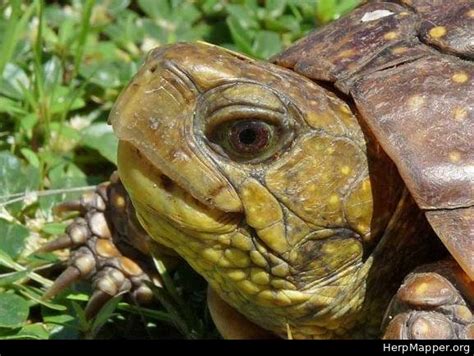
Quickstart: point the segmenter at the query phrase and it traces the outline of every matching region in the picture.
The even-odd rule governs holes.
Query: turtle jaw
[[[141,224],[154,240],[174,250],[208,281],[211,287],[228,303],[257,324],[278,334],[285,335],[287,324],[294,328],[301,328],[303,334],[295,334],[295,338],[315,334],[322,338],[331,337],[333,331],[325,328],[328,323],[334,329],[341,320],[327,322],[327,314],[333,313],[332,308],[337,308],[337,300],[342,301],[348,314],[354,309],[358,309],[363,299],[363,286],[370,263],[362,265],[360,259],[360,243],[351,238],[344,243],[338,238],[332,242],[330,237],[338,234],[328,229],[312,232],[291,250],[281,254],[262,243],[259,231],[248,225],[251,213],[229,213],[201,203],[190,194],[189,190],[181,187],[143,156],[137,148],[125,141],[120,141],[118,155],[119,175],[131,198]],[[321,241],[319,249],[323,251],[315,265],[304,252],[309,244],[317,244]],[[353,320],[342,315],[348,330]],[[327,277],[325,267],[335,265],[334,270]],[[343,255],[333,252],[338,248],[344,251]]]

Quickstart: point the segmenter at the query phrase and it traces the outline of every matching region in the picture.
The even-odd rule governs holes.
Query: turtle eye
[[[238,119],[221,123],[213,128],[212,132],[208,136],[213,148],[220,153],[227,157],[237,161],[248,161],[261,160],[267,158],[271,155],[279,136],[279,128],[274,124],[256,119]]]
[[[228,133],[230,143],[235,151],[240,152],[243,154],[254,154],[260,152],[266,148],[271,141],[273,128],[266,123],[259,121],[239,121],[231,124]]]

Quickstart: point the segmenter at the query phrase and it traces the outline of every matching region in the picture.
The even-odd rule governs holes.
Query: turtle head
[[[331,92],[292,71],[267,63],[259,62],[216,46],[200,44],[177,44],[156,49],[150,53],[144,65],[121,95],[112,111],[110,120],[120,141],[118,161],[119,174],[131,197],[141,223],[153,238],[176,251],[196,269],[225,300],[253,321],[276,332],[285,333],[287,323],[298,326],[299,331],[324,335],[338,319],[333,313],[346,304],[346,312],[359,308],[363,295],[368,252],[386,225],[397,203],[399,188],[394,188],[395,176],[386,173],[391,164],[381,152],[368,146],[367,136],[347,104]]]

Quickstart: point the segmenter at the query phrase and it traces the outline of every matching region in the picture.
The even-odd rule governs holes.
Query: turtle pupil
[[[266,124],[262,122],[250,120],[243,121],[239,121],[233,124],[228,132],[231,144],[233,148],[237,153],[248,154],[255,154],[260,152],[265,149],[270,139],[270,127]]]
[[[250,128],[245,128],[247,129],[242,130],[239,135],[239,139],[241,143],[246,145],[250,145],[254,143],[257,137],[257,134],[254,129]]]

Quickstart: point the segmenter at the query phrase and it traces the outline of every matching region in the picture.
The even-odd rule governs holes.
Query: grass
[[[34,254],[35,249],[47,240],[63,232],[70,220],[54,216],[52,207],[59,202],[75,198],[107,178],[114,169],[117,142],[106,120],[110,108],[119,93],[139,67],[147,51],[154,47],[171,42],[203,40],[263,59],[280,51],[315,27],[335,19],[358,4],[358,0],[226,0],[113,0],[29,1],[12,0],[0,3],[0,339],[109,338],[116,337],[139,338],[210,338],[218,336],[205,308],[205,282],[185,264],[167,276],[165,288],[156,291],[157,303],[152,308],[127,304],[119,297],[110,301],[94,320],[85,320],[83,311],[91,290],[87,283],[79,283],[49,302],[42,301],[41,296],[63,266],[66,254]]]

